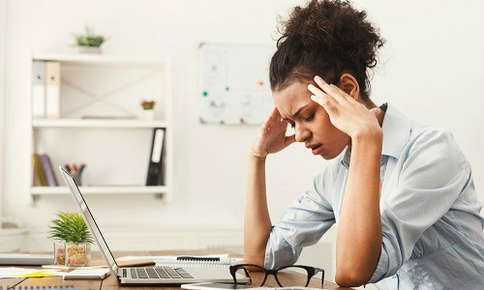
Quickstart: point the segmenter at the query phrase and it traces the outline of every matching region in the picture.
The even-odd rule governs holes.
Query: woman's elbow
[[[358,287],[363,285],[366,284],[370,277],[367,272],[352,270],[337,270],[335,281],[339,286],[346,287]]]

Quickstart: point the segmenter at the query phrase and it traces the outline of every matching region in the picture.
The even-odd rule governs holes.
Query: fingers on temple
[[[295,139],[295,135],[289,135],[291,136],[286,136],[285,139],[285,144],[291,144],[295,142],[296,141]]]
[[[311,99],[320,105],[327,111],[334,111],[336,110],[335,101],[333,100],[331,101],[332,98],[329,96],[325,94],[323,95],[313,95],[312,94]]]
[[[343,91],[338,87],[332,84],[329,84],[325,82],[322,78],[316,75],[313,80],[323,89],[325,93],[331,96],[337,101],[340,103],[346,101],[345,95]]]
[[[280,118],[281,116],[279,111],[276,106],[275,108],[274,106],[273,114],[278,117]]]
[[[308,90],[313,93],[313,94],[316,98],[312,99],[324,107],[327,108],[333,107],[339,103],[339,101],[337,101],[328,87],[328,90],[324,92],[320,89],[311,84],[308,85]]]

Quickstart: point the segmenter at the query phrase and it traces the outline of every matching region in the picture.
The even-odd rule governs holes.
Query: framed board
[[[269,63],[274,51],[274,47],[262,45],[203,43],[199,45],[201,61],[200,123],[235,124],[261,124],[272,110],[273,104],[269,81]]]

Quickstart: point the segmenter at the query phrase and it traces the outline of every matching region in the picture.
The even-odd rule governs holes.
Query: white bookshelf
[[[99,64],[121,66],[153,67],[168,66],[169,64],[169,58],[162,59],[158,59],[138,57],[131,57],[110,55],[100,54],[70,54],[48,53],[38,53],[34,54],[32,58],[36,60],[53,61],[58,61],[64,63],[71,64],[90,65],[95,64]]]
[[[73,119],[51,119],[53,120],[45,119],[32,120],[32,126],[35,128],[156,128],[160,127],[163,128],[167,128],[167,121],[151,120],[115,120]]]
[[[30,194],[35,199],[44,196],[57,196],[71,194],[57,170],[58,165],[74,162],[86,162],[89,175],[83,173],[83,183],[80,187],[81,192],[90,195],[123,195],[127,196],[150,195],[160,196],[165,200],[171,200],[173,193],[172,187],[173,163],[173,144],[171,128],[172,117],[170,58],[148,58],[124,56],[81,54],[34,53],[31,58],[32,62],[37,60],[59,62],[61,66],[60,117],[56,119],[38,118],[31,118],[31,153],[48,153],[60,186],[30,186]],[[153,128],[165,128],[165,184],[158,186],[143,186],[145,183],[151,144]],[[140,110],[139,99],[153,99],[157,102],[155,106],[155,116],[152,121],[136,117]],[[115,115],[120,112],[130,111],[129,116]],[[30,162],[31,181],[33,172],[32,162]],[[92,119],[93,115],[102,116],[106,117]],[[92,118],[83,118],[87,114]]]
[[[125,195],[140,194],[163,194],[167,193],[168,189],[166,186],[81,186],[80,191],[88,195],[116,195],[121,194]],[[56,195],[71,195],[68,187],[64,186],[52,187],[40,186],[31,187],[31,194],[35,196]]]

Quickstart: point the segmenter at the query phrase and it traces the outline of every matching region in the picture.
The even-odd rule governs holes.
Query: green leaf
[[[51,226],[50,224],[49,238],[57,240],[61,240],[66,242],[83,243],[93,243],[94,241],[90,232],[83,218],[80,214],[76,213],[61,212],[56,213],[58,218],[53,220]]]

